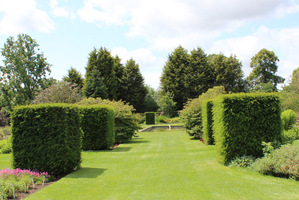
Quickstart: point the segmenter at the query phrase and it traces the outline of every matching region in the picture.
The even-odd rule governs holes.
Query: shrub
[[[252,170],[263,174],[270,175],[275,175],[273,176],[292,178],[298,180],[299,178],[299,161],[298,163],[299,155],[299,143],[297,144],[290,145],[285,145],[280,148],[273,151],[269,154],[262,158],[256,160],[252,165]]]
[[[244,168],[249,167],[254,163],[255,159],[253,156],[244,156],[236,158],[232,161],[231,160],[230,166],[233,167],[240,167]]]
[[[234,94],[222,96],[213,101],[213,118],[214,122],[213,129],[216,146],[218,154],[218,159],[222,164],[227,164],[233,159],[244,155],[248,156],[261,157],[263,154],[262,147],[262,142],[270,142],[274,141],[281,142],[282,138],[281,130],[280,107],[280,102],[279,97],[273,94],[268,94],[258,93],[256,94]]]
[[[204,93],[198,97],[200,98],[192,99],[188,100],[188,101],[181,112],[180,116],[183,122],[186,129],[186,131],[190,136],[194,136],[196,138],[202,138],[203,136],[202,121],[202,117],[201,112],[202,102],[205,100],[212,99],[220,95],[225,94],[225,88],[222,86],[217,86],[213,88],[211,88],[205,93]]]
[[[130,140],[137,132],[140,128],[138,116],[133,114],[134,108],[130,105],[120,100],[121,101],[116,101],[104,100],[100,98],[87,98],[89,99],[84,99],[77,104],[82,105],[109,105],[113,107],[115,112],[115,142],[117,143],[126,142]]]
[[[88,106],[79,106],[79,111],[81,115],[80,126],[83,132],[83,136],[82,147],[83,150],[92,150],[111,149],[114,144],[115,140],[114,109],[110,106],[104,105],[98,106],[100,105],[92,105]]]
[[[179,123],[180,119],[178,118],[173,118],[168,122],[174,124],[175,123]]]
[[[9,116],[8,118],[4,111],[0,111],[0,124],[1,128],[3,125],[4,127],[8,125],[10,120],[9,121]]]
[[[203,138],[206,144],[211,145],[215,144],[214,143],[213,130],[212,131],[213,121],[213,117],[212,110],[213,104],[212,100],[207,100],[202,103],[202,118],[203,134]]]
[[[26,169],[33,169],[39,171],[52,172],[57,176],[64,175],[79,167],[81,162],[81,148],[82,132],[80,128],[80,120],[78,108],[74,106],[65,104],[42,104],[38,105],[16,107],[11,116],[12,126],[12,138],[13,160],[13,165],[15,168]]]
[[[281,115],[282,123],[282,127],[283,125],[284,130],[286,130],[286,131],[292,128],[296,123],[296,113],[292,110],[288,109],[290,110],[283,111]]]
[[[73,84],[68,82],[59,82],[55,84],[54,84],[42,91],[37,94],[35,98],[32,102],[32,104],[51,103],[75,103],[79,102],[82,98],[81,94],[80,93],[80,89]]]
[[[156,123],[168,123],[169,122],[166,116],[162,115],[158,116],[156,119]]]
[[[148,125],[155,124],[155,114],[156,116],[155,112],[147,112],[145,113],[146,121],[147,126]]]
[[[0,153],[5,154],[11,153],[12,149],[11,138],[11,136],[6,139],[0,140]]]

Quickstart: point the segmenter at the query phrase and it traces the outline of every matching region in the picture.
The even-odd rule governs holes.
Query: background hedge
[[[82,132],[79,125],[80,120],[78,108],[71,105],[63,104],[39,104],[41,105],[36,105],[17,107],[11,115],[12,131],[13,166],[16,168],[37,170],[40,171],[52,172],[57,176],[64,175],[79,167],[81,162],[81,148]]]
[[[145,113],[146,123],[148,125],[155,124],[155,117],[156,113],[154,112],[147,112]]]
[[[203,138],[205,142],[205,144],[212,145],[214,144],[213,129],[212,131],[213,121],[213,112],[212,114],[213,101],[211,100],[207,100],[202,103],[202,116],[203,134]]]
[[[82,147],[83,150],[92,150],[111,149],[114,144],[115,140],[115,126],[114,119],[115,121],[114,111],[112,107],[107,105],[92,105],[88,106],[79,106],[79,110],[81,115],[80,125],[82,129],[84,134],[83,138]]]
[[[221,163],[228,164],[233,159],[245,155],[257,157],[263,156],[262,146],[262,142],[269,142],[276,141],[280,142],[282,138],[281,130],[282,130],[280,114],[281,113],[279,97],[273,94],[266,94],[259,93],[255,94],[234,94],[221,96],[213,102],[213,118],[214,122],[213,131],[218,154],[218,158]]]

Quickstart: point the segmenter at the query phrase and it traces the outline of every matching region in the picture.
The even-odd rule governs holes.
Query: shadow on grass
[[[96,168],[92,168],[84,167],[79,170],[70,174],[66,177],[64,178],[77,178],[75,179],[84,178],[96,178],[102,174],[108,169]]]
[[[126,152],[130,151],[132,147],[118,147],[120,146],[117,147],[113,150],[110,152]]]
[[[143,138],[134,138],[134,139],[127,142],[125,143],[128,144],[138,144],[145,143],[149,143],[150,141],[143,140]]]

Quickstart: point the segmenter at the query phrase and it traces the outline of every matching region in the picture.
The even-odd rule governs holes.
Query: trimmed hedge
[[[203,138],[205,142],[205,144],[212,145],[214,144],[213,129],[212,131],[213,123],[213,112],[212,114],[213,101],[211,100],[207,100],[202,103],[202,116],[203,134]]]
[[[263,156],[262,146],[262,142],[271,142],[276,141],[281,142],[282,138],[281,132],[282,128],[281,120],[280,116],[281,112],[279,97],[273,94],[268,94],[259,93],[255,94],[237,94],[225,95],[215,99],[213,102],[213,118],[214,122],[213,129],[217,152],[219,161],[224,164],[228,164],[232,160],[237,157],[246,156],[250,156],[259,157]]]
[[[11,115],[12,129],[13,168],[30,169],[40,171],[44,171],[52,173],[56,176],[64,175],[79,167],[81,162],[81,152],[82,132],[80,128],[80,120],[78,108],[74,106],[66,104],[38,104],[40,105],[35,105],[16,107],[14,111]]]
[[[114,110],[111,106],[105,105],[92,105],[88,106],[78,106],[81,115],[80,126],[84,133],[82,145],[82,150],[94,150],[111,149],[114,144],[115,140],[115,124],[114,122],[115,118],[114,114]]]
[[[146,120],[146,124],[149,125],[155,124],[155,117],[156,113],[154,112],[146,112],[145,114]]]

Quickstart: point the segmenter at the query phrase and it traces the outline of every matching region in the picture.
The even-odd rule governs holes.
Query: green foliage
[[[271,94],[258,93],[256,94],[238,94],[224,95],[215,99],[213,102],[213,119],[214,123],[213,127],[214,137],[217,149],[218,159],[222,164],[227,164],[232,160],[243,155],[248,156],[250,155],[255,157],[259,157],[263,155],[262,147],[262,142],[270,142],[274,141],[281,142],[282,138],[281,129],[282,131],[280,113],[280,101],[278,96]]]
[[[105,78],[101,77],[101,74],[97,68],[93,69],[89,76],[87,77],[85,85],[84,85],[82,93],[83,93],[84,97],[89,98],[89,97],[96,98],[100,97],[101,98],[108,98],[108,89],[104,83],[104,79]]]
[[[83,150],[92,150],[111,149],[114,144],[115,140],[115,124],[114,109],[110,106],[104,105],[98,106],[100,105],[90,105],[88,106],[79,106],[79,111],[81,115],[80,126],[83,132],[83,136],[82,147]]]
[[[127,88],[125,96],[123,96],[123,100],[127,102],[131,105],[136,109],[136,112],[144,112],[144,103],[147,92],[146,88],[144,84],[144,79],[140,71],[139,66],[133,59],[130,59],[126,64],[125,71],[126,69],[126,78]]]
[[[214,84],[212,85],[217,86],[224,86],[226,92],[244,92],[246,88],[245,86],[246,86],[245,82],[243,79],[242,63],[236,58],[236,56],[231,55],[230,57],[226,57],[221,53],[217,55],[213,54],[208,56],[209,65],[213,70],[214,76],[213,78]]]
[[[203,138],[205,142],[205,144],[212,145],[214,144],[213,129],[212,131],[213,123],[213,115],[212,110],[213,104],[212,100],[207,100],[202,103],[202,120],[203,134]]]
[[[82,132],[80,128],[80,120],[78,108],[74,106],[66,104],[40,104],[36,105],[17,107],[11,115],[12,129],[13,166],[16,168],[27,169],[34,169],[40,171],[53,172],[55,176],[64,175],[79,167],[81,162],[81,152]]]
[[[289,109],[290,110],[283,111],[281,115],[282,125],[284,130],[286,130],[286,131],[291,129],[296,123],[296,115],[294,111]]]
[[[146,120],[146,124],[149,125],[151,124],[155,124],[155,117],[156,113],[154,112],[146,112],[145,114]]]
[[[79,87],[80,89],[80,91],[83,87],[83,82],[84,80],[82,76],[75,68],[71,67],[72,68],[68,70],[68,75],[63,77],[63,81],[68,82],[74,84],[75,87]]]
[[[225,93],[225,90],[223,86],[217,86],[215,87],[210,89],[205,93],[199,96],[199,98],[189,100],[184,107],[185,108],[181,111],[180,116],[181,117],[187,132],[190,136],[194,136],[196,138],[201,138],[203,137],[202,122],[202,114],[201,116],[202,108],[202,102],[205,100],[212,99],[216,97]]]
[[[79,102],[82,98],[80,90],[71,83],[62,81],[52,85],[44,90],[40,91],[36,96],[32,102],[32,104],[51,103],[75,103]]]
[[[177,116],[176,105],[176,104],[173,99],[174,99],[174,97],[171,93],[167,92],[166,94],[161,97],[158,104],[160,108],[162,111],[163,115],[167,116],[168,117],[173,117]]]
[[[159,99],[159,95],[157,91],[154,91],[156,90],[150,87],[151,86],[146,85],[147,93],[144,100],[144,106],[145,106],[144,110],[148,112],[155,112],[157,111],[159,107],[158,105]]]
[[[6,154],[11,153],[12,150],[11,137],[10,135],[8,138],[1,140],[0,141],[0,154],[3,153],[1,154]]]
[[[271,82],[274,87],[272,92],[277,91],[277,84],[279,83],[283,83],[285,79],[281,77],[276,75],[277,70],[278,68],[277,61],[279,61],[278,57],[276,56],[274,52],[266,49],[262,49],[253,57],[251,59],[250,67],[254,69],[253,70],[249,76],[247,78],[250,83],[251,88],[253,88],[262,83],[267,83]]]
[[[132,138],[140,128],[139,123],[138,125],[139,120],[137,115],[133,114],[134,108],[128,104],[122,101],[115,101],[105,100],[98,98],[97,99],[91,98],[87,98],[89,99],[84,99],[80,102],[77,104],[82,105],[95,105],[93,104],[102,105],[109,105],[113,107],[115,112],[115,142],[117,143],[126,142],[132,139]]]
[[[116,100],[117,96],[116,92],[117,92],[118,79],[116,78],[115,69],[115,60],[107,49],[101,47],[99,50],[95,49],[89,54],[88,63],[86,68],[86,72],[85,77],[87,81],[92,74],[94,69],[98,70],[100,74],[100,78],[102,76],[104,85],[107,87],[108,97],[111,100]]]
[[[35,40],[28,35],[24,34],[19,34],[16,42],[13,37],[9,37],[1,50],[1,54],[5,59],[3,60],[4,66],[0,66],[1,76],[0,81],[1,97],[0,106],[6,110],[11,111],[14,106],[19,105],[29,104],[35,97],[35,93],[41,89],[44,89],[47,82],[46,76],[50,71],[50,65],[49,65],[41,52],[39,52],[39,46]]]
[[[157,122],[155,123],[168,123],[169,122],[166,116],[162,115],[161,115],[157,117],[155,121]]]
[[[251,156],[244,156],[236,158],[232,161],[231,162],[229,166],[234,167],[243,167],[241,168],[251,167],[252,163],[253,164],[255,160],[255,158]]]
[[[263,174],[270,175],[275,175],[273,176],[292,178],[298,180],[299,180],[299,161],[298,163],[299,155],[299,144],[288,144],[290,145],[285,145],[278,149],[272,151],[264,157],[256,160],[257,161],[252,164],[252,170],[256,171]]]

